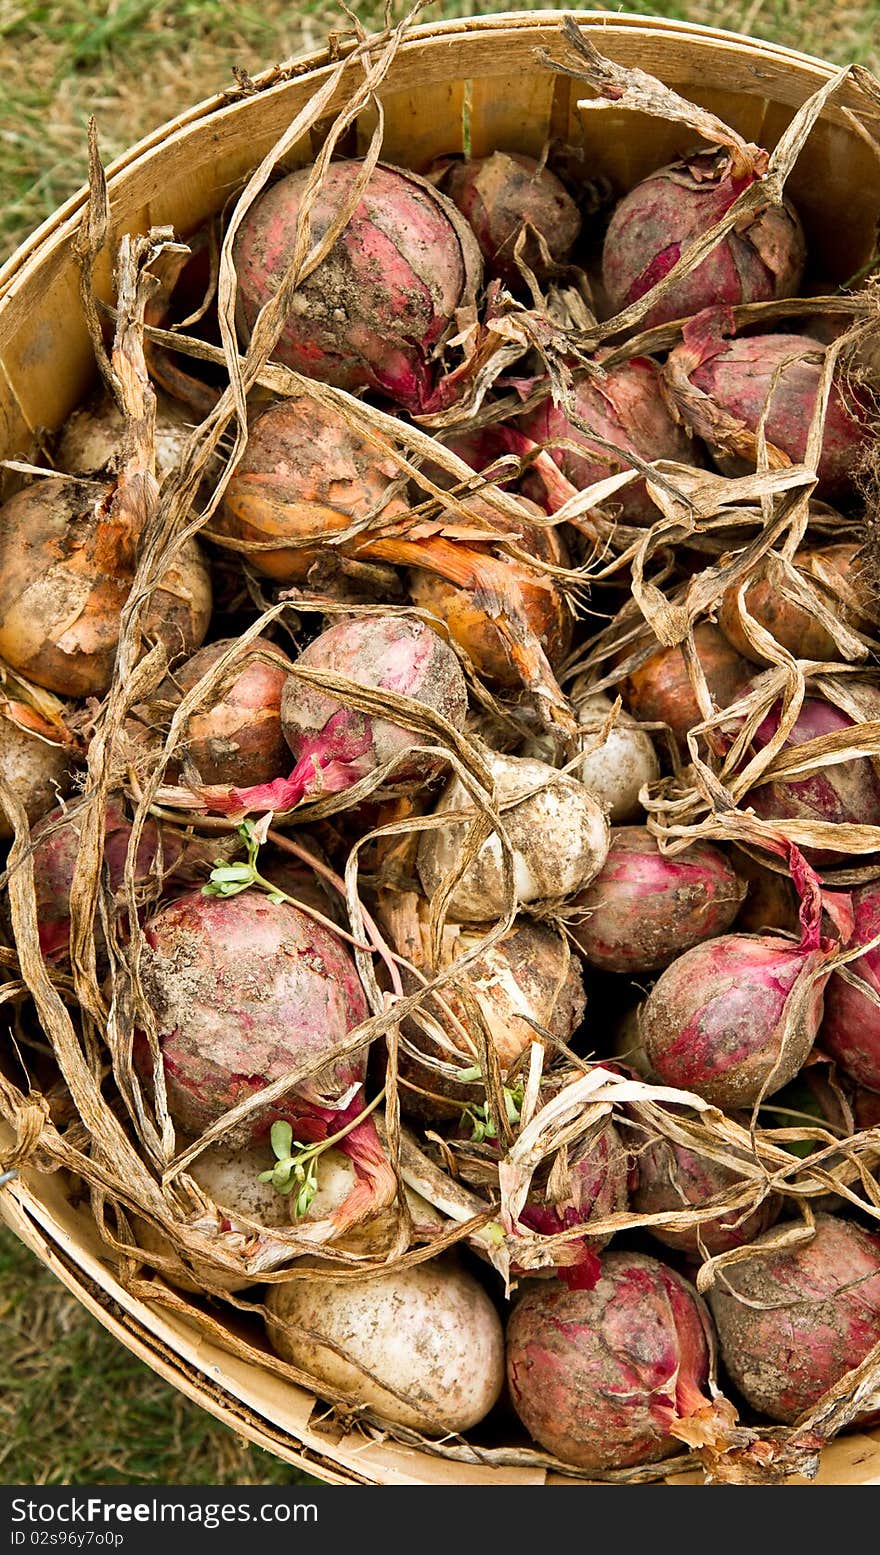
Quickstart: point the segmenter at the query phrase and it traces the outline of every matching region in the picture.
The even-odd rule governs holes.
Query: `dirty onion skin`
[[[586,886],[606,860],[610,833],[602,808],[586,788],[575,779],[539,761],[502,755],[487,748],[482,752],[491,774],[504,827],[513,855],[513,882],[518,901],[527,906],[561,900]],[[508,907],[504,886],[501,841],[493,830],[465,869],[454,889],[447,908],[449,918],[457,922],[486,922],[505,913]],[[423,832],[417,852],[417,870],[426,896],[432,896],[459,862],[471,822],[469,818]],[[479,811],[459,777],[453,777],[435,805],[434,814],[470,811],[475,819]]]
[[[135,574],[137,537],[129,515],[114,515],[114,486],[69,478],[48,478],[25,487],[0,508],[0,657],[36,684],[64,696],[104,695],[110,685],[119,637],[120,619]],[[172,659],[193,651],[204,640],[211,614],[210,577],[197,544],[193,541],[169,568],[144,613],[143,628],[147,641],[161,641]]]
[[[592,1473],[661,1461],[679,1450],[675,1426],[711,1406],[708,1390],[713,1329],[705,1305],[692,1287],[674,1271],[651,1257],[629,1252],[609,1252],[603,1255],[601,1278],[592,1290],[568,1291],[557,1285],[530,1290],[514,1308],[507,1327],[508,1379],[514,1408],[536,1443],[562,1460]]]
[[[307,395],[271,406],[253,425],[245,454],[228,486],[216,531],[246,545],[267,545],[268,549],[247,551],[251,565],[280,583],[305,583],[312,564],[327,552],[414,569],[414,593],[418,600],[418,573],[427,572],[468,593],[470,602],[455,604],[476,670],[498,679],[500,634],[503,638],[502,680],[544,689],[553,702],[562,702],[548,656],[557,658],[568,649],[571,627],[570,609],[555,582],[540,567],[492,550],[493,532],[479,516],[486,508],[475,505],[473,529],[466,544],[435,533],[408,539],[406,529],[410,511],[406,497],[390,489],[402,474],[391,449],[375,445],[349,426],[341,412]],[[527,533],[523,525],[518,544],[544,560],[552,559],[554,542]],[[370,519],[369,527],[343,542],[335,538],[355,522]],[[449,518],[453,526],[462,522],[456,513]]]
[[[755,467],[757,458],[756,432],[767,405],[766,440],[783,458],[774,460],[777,467],[804,461],[810,427],[818,396],[823,345],[810,337],[792,334],[735,335],[730,311],[710,308],[684,326],[682,343],[671,353],[664,370],[667,396],[684,423],[706,441],[719,468],[728,475],[739,475]],[[850,503],[855,495],[854,477],[870,442],[869,403],[865,392],[842,388],[839,374],[832,382],[817,469],[816,497],[831,503]]]
[[[410,172],[380,164],[373,171],[348,224],[329,253],[292,296],[285,324],[274,350],[275,358],[294,370],[319,381],[354,392],[367,388],[416,414],[441,409],[456,398],[455,377],[444,378],[435,365],[460,308],[473,308],[483,269],[476,239],[454,204],[423,179]],[[259,312],[274,295],[294,255],[298,215],[312,169],[304,168],[287,175],[261,195],[243,218],[234,243],[233,257],[238,278],[237,322],[240,339],[246,345]],[[319,241],[354,188],[364,168],[359,160],[330,163],[310,212],[311,246]]]
[[[723,852],[709,843],[697,841],[685,851],[672,856],[664,855],[646,826],[612,828],[610,849],[604,865],[585,891],[571,901],[569,931],[588,964],[606,971],[637,974],[661,969],[697,943],[723,933],[732,924],[747,890]]]
[[[289,776],[269,782],[225,791],[208,788],[198,789],[199,797],[214,810],[239,813],[249,810],[290,811],[305,798],[344,791],[391,759],[397,763],[389,781],[432,778],[442,767],[444,758],[412,753],[420,737],[395,722],[359,711],[292,673],[285,681],[280,708],[281,728],[297,763]],[[366,616],[340,620],[307,646],[293,668],[320,670],[349,678],[356,685],[406,696],[445,717],[455,728],[463,728],[467,712],[467,690],[462,671],[450,647],[420,619]]]
[[[545,242],[552,262],[564,263],[581,233],[581,220],[578,209],[562,182],[536,159],[522,154],[497,151],[490,156],[452,163],[439,184],[468,222],[478,242],[488,273],[516,289],[524,284],[515,254],[516,242],[528,224]],[[540,275],[543,266],[535,242],[527,243],[526,262]]]
[[[880,1092],[880,1007],[872,1001],[871,995],[880,996],[880,947],[875,946],[847,964],[847,972],[864,984],[864,991],[846,980],[838,973],[833,973],[826,989],[824,1015],[819,1040],[821,1048],[837,1062],[842,1070],[861,1085]],[[853,891],[854,930],[846,949],[866,944],[880,934],[880,887],[874,882]]]
[[[579,419],[595,434],[623,451],[618,455],[596,443],[588,433],[569,420],[562,405],[555,405],[549,391],[539,405],[517,417],[516,427],[532,444],[544,447],[575,492],[630,467],[625,454],[632,451],[647,463],[661,459],[690,464],[700,463],[697,446],[685,427],[676,423],[661,391],[661,369],[651,357],[635,357],[600,374],[577,378],[573,387],[574,405]],[[608,500],[624,522],[638,526],[656,522],[660,513],[651,501],[642,479],[620,489]],[[555,513],[572,491],[556,490],[546,480],[544,467],[527,472],[521,484],[523,492]],[[577,451],[558,445],[563,442],[576,444]],[[601,351],[596,362],[601,367]]]
[[[696,150],[648,175],[619,201],[609,223],[602,254],[602,279],[611,309],[615,313],[640,300],[669,273],[687,247],[724,217],[737,198],[767,170],[767,152],[754,145],[731,150],[717,147]],[[639,327],[647,329],[672,320],[689,317],[711,305],[757,302],[796,296],[806,263],[806,247],[800,222],[794,207],[786,200],[781,205],[769,204],[730,230],[689,274],[678,280],[648,312]]]
[[[661,975],[641,1010],[640,1032],[650,1064],[664,1083],[693,1092],[720,1108],[748,1107],[786,1085],[803,1065],[815,1041],[822,1018],[823,990],[830,974],[827,963],[839,948],[837,942],[824,939],[821,933],[822,903],[816,880],[796,849],[791,850],[790,870],[801,895],[801,936],[799,944],[775,935],[728,934],[702,943],[675,960]]]
[[[368,1018],[368,1009],[354,963],[342,941],[295,907],[248,891],[227,899],[192,893],[161,909],[145,925],[142,977],[145,995],[155,1015],[170,1116],[186,1134],[199,1135],[231,1108],[294,1068],[332,1052],[352,1028]],[[288,1095],[251,1113],[227,1140],[231,1144],[255,1143],[267,1136],[274,1120],[288,1120],[299,1142],[318,1143],[357,1118],[362,1110],[367,1054],[365,1048],[333,1061]],[[398,1185],[369,1116],[340,1141],[338,1148],[353,1160],[358,1182],[334,1218],[338,1233],[392,1200]],[[145,1037],[136,1040],[135,1059],[143,1079],[152,1075],[152,1063]]]
[[[710,1298],[725,1366],[741,1395],[764,1416],[781,1423],[794,1423],[850,1370],[860,1364],[880,1339],[880,1239],[854,1223],[821,1213],[816,1215],[816,1236],[803,1246],[762,1251],[764,1244],[795,1226],[781,1225],[757,1240],[753,1256],[724,1269],[724,1282],[715,1285]]]

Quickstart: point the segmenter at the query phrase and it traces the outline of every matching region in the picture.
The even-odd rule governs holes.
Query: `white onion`
[[[609,847],[609,831],[602,806],[576,779],[560,773],[543,762],[486,751],[482,752],[494,778],[505,831],[512,847],[514,884],[518,902],[524,905],[547,904],[567,898],[586,886],[603,864]],[[467,868],[452,895],[448,915],[456,921],[483,922],[502,916],[507,906],[503,889],[502,846],[497,833],[491,833]],[[416,863],[425,893],[432,896],[460,859],[469,825],[465,820],[422,834]],[[451,779],[434,812],[476,810],[458,777]],[[508,808],[520,795],[528,796]]]

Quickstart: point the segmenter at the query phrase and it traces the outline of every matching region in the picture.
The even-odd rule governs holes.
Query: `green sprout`
[[[260,1173],[258,1180],[263,1183],[270,1183],[279,1194],[296,1194],[291,1211],[293,1218],[301,1218],[309,1210],[318,1188],[317,1163],[320,1155],[344,1138],[378,1106],[385,1096],[384,1085],[370,1104],[348,1121],[345,1126],[319,1143],[308,1145],[294,1139],[292,1126],[287,1120],[277,1120],[270,1129],[270,1141],[276,1161],[274,1166]]]
[[[292,1128],[289,1122],[281,1120],[273,1123],[270,1134],[271,1145],[277,1161],[273,1167],[259,1174],[259,1181],[271,1184],[279,1194],[292,1194],[296,1188],[296,1197],[292,1204],[292,1212],[298,1219],[307,1212],[317,1191],[317,1156],[313,1149],[299,1141],[294,1141]]]
[[[208,882],[202,887],[202,894],[227,898],[234,896],[253,886],[266,892],[272,902],[277,905],[289,900],[288,896],[260,873],[257,862],[260,847],[263,840],[254,824],[245,820],[237,829],[247,849],[247,859],[231,863],[218,861],[212,870]]]
[[[497,1131],[490,1113],[488,1101],[484,1101],[481,1105],[469,1104],[464,1107],[463,1115],[472,1125],[472,1139],[476,1144],[497,1139]],[[512,1087],[503,1086],[502,1090],[507,1119],[511,1127],[515,1128],[521,1123],[521,1110],[524,1098],[524,1087],[520,1080]],[[482,1079],[480,1068],[472,1068],[460,1072],[459,1079],[463,1081]]]

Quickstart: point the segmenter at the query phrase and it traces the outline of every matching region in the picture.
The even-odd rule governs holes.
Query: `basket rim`
[[[653,34],[718,40],[746,52],[758,50],[779,60],[810,67],[830,79],[836,67],[831,62],[791,47],[730,30],[682,20],[605,10],[576,10],[550,8],[527,12],[507,11],[479,17],[457,18],[414,25],[401,46],[402,54],[431,40],[489,32],[541,30],[567,16],[602,31],[627,33],[640,30]],[[88,202],[89,188],[86,182],[29,234],[0,267],[0,305],[33,256],[43,253],[53,238],[60,244]],[[212,95],[160,124],[110,162],[106,169],[108,187],[140,159],[172,135],[235,105],[245,94],[235,87]],[[259,93],[283,89],[288,83],[332,67],[330,45],[265,68],[251,80]],[[342,47],[338,57],[343,57],[354,45]]]

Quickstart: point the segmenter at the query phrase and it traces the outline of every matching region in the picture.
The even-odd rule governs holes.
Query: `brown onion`
[[[233,669],[227,672],[225,689],[220,689],[205,707],[189,715],[178,752],[194,765],[203,784],[229,784],[267,782],[281,775],[290,757],[281,724],[281,698],[291,661],[274,643],[260,635],[236,653]],[[190,690],[236,642],[228,637],[201,648],[158,689],[157,700],[173,701]]]
[[[82,480],[45,478],[31,483],[0,508],[0,656],[39,686],[70,696],[102,695],[109,687],[117,649],[121,611],[131,590],[135,561],[132,535],[114,520],[111,508],[112,487]],[[196,542],[190,543],[168,570],[149,603],[142,626],[147,639],[161,641],[172,658],[191,651],[203,641],[211,614],[210,578]]]
[[[703,720],[691,683],[682,649],[678,647],[659,648],[642,666],[630,673],[622,683],[620,689],[626,709],[639,721],[666,723],[682,746],[690,729]],[[703,621],[695,627],[693,634],[696,653],[703,670],[711,698],[719,711],[730,705],[746,688],[755,670],[733,648],[717,626]]]
[[[776,553],[768,553],[751,572],[743,596],[747,612],[774,637],[777,643],[797,658],[824,661],[836,661],[841,653],[834,639],[807,606],[795,603],[786,594],[786,570]],[[858,633],[870,634],[880,620],[880,604],[859,565],[861,547],[854,543],[843,543],[797,553],[793,565],[808,583],[816,583],[824,602],[845,626]],[[725,594],[718,612],[718,623],[735,650],[756,663],[764,662],[742,628],[737,605],[738,585],[732,585]]]
[[[8,784],[25,809],[28,820],[33,824],[40,819],[70,790],[75,759],[71,749],[29,732],[8,716],[0,716],[0,778]],[[13,836],[4,811],[0,810],[0,841]]]

